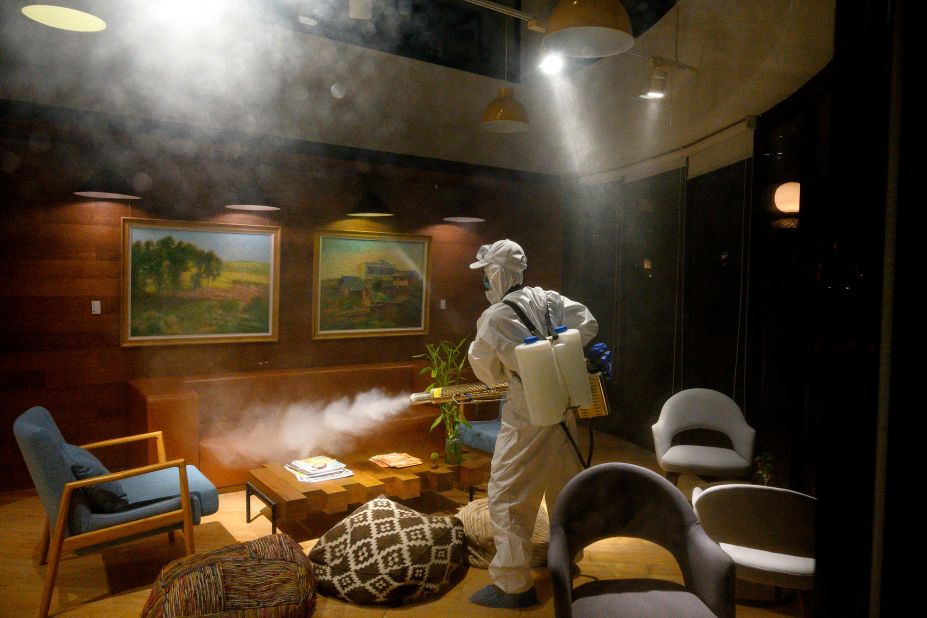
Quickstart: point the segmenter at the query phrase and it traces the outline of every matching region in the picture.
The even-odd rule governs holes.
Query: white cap
[[[476,255],[477,261],[469,265],[471,269],[478,269],[494,263],[507,272],[522,273],[527,267],[527,259],[521,246],[511,240],[505,239],[494,242],[490,245],[482,245]]]

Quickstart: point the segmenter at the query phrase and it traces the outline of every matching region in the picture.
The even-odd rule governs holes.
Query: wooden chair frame
[[[134,535],[148,532],[176,524],[182,524],[186,555],[195,553],[193,533],[193,524],[185,459],[166,460],[163,436],[161,430],[147,433],[117,438],[81,445],[85,449],[90,450],[152,439],[156,440],[158,463],[66,483],[64,487],[55,529],[51,535],[49,519],[46,519],[40,548],[41,564],[47,564],[39,614],[39,618],[47,618],[61,556],[65,552],[72,551]],[[88,486],[127,478],[172,467],[179,469],[181,509],[81,534],[66,537],[72,496],[75,491]],[[168,532],[170,541],[174,540],[174,530]]]

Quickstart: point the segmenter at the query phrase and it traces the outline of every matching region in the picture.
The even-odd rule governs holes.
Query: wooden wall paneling
[[[422,351],[426,342],[472,336],[477,318],[486,306],[478,276],[467,268],[480,244],[508,237],[522,242],[529,256],[529,283],[559,289],[562,243],[560,236],[562,195],[558,178],[304,143],[263,136],[219,134],[178,126],[111,118],[95,113],[0,103],[5,112],[0,127],[0,147],[18,157],[16,169],[0,173],[0,202],[7,208],[0,229],[0,404],[9,473],[0,483],[0,489],[29,486],[18,451],[7,439],[14,417],[32,405],[47,405],[73,442],[86,442],[132,432],[124,419],[128,407],[125,381],[132,378],[406,360]],[[119,345],[121,277],[121,220],[123,216],[281,225],[280,341],[272,343],[167,346],[123,348]],[[310,338],[312,234],[317,228],[362,229],[433,235],[430,334],[421,336],[314,341]],[[74,186],[109,160],[100,143],[121,144],[125,151],[117,154],[130,170],[150,175],[153,187],[134,202],[80,200],[71,194]],[[222,209],[221,188],[241,169],[252,171],[281,211],[267,215],[233,213]],[[389,222],[359,221],[344,216],[359,196],[361,182],[369,180],[398,215]],[[452,225],[441,221],[447,191],[485,210],[488,221],[477,225]],[[30,148],[30,136],[39,131],[50,147],[39,152]],[[101,300],[103,315],[90,315],[90,300]],[[87,422],[92,410],[98,420]],[[442,297],[448,309],[438,309]]]

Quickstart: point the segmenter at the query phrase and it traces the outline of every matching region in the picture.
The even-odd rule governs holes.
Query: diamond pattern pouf
[[[419,601],[441,593],[449,587],[457,570],[464,562],[464,531],[460,520],[454,517],[424,515],[394,502],[382,495],[362,506],[323,535],[309,554],[318,578],[318,589],[320,593],[354,603],[397,605]]]

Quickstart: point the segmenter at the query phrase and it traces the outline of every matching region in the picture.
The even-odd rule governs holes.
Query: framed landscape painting
[[[314,238],[312,318],[312,337],[317,339],[355,337],[372,337],[428,334],[428,302],[430,267],[430,236],[337,231],[317,231]]]
[[[123,346],[273,341],[278,339],[279,269],[279,227],[204,223],[123,218],[122,237],[122,314],[121,341]]]

